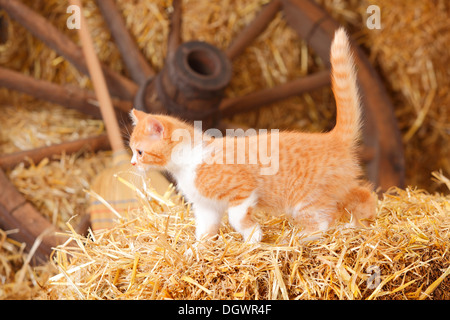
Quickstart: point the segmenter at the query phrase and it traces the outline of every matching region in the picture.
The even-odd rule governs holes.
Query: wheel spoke
[[[263,7],[254,20],[242,30],[238,37],[231,44],[226,51],[226,54],[230,60],[234,59],[236,57],[241,54],[250,43],[264,31],[275,16],[281,8],[281,4],[280,0],[274,0],[269,3]]]
[[[8,21],[7,21],[5,16],[1,15],[3,16],[0,16],[0,44],[5,44],[8,40]]]
[[[38,163],[45,158],[50,158],[54,155],[57,155],[62,153],[71,154],[79,151],[80,149],[85,148],[90,151],[94,152],[100,150],[107,150],[111,148],[106,134],[102,134],[102,135],[76,140],[39,148],[17,152],[0,156],[0,167],[5,170],[10,170],[28,158],[34,163]]]
[[[55,227],[34,208],[21,194],[8,179],[4,173],[0,168],[0,228],[5,230],[18,229],[18,233],[11,234],[12,238],[18,241],[27,243],[26,249],[28,252],[35,243],[37,237],[41,237],[42,242],[39,244],[34,256],[38,258],[34,262],[43,262],[48,261],[48,258],[51,253],[53,248],[68,239],[64,236],[60,236],[55,233],[59,230]]]
[[[0,8],[4,9],[10,17],[18,22],[27,29],[32,34],[58,53],[64,57],[81,72],[88,75],[89,73],[81,48],[74,43],[66,35],[61,32],[44,18],[19,1],[15,0],[0,0]],[[122,99],[131,101],[138,89],[137,85],[130,80],[114,71],[105,65],[101,65],[111,94]]]
[[[133,81],[140,85],[146,81],[146,79],[155,74],[154,70],[150,66],[136,44],[136,43],[128,31],[125,24],[123,17],[120,13],[114,0],[97,0],[96,2],[105,20],[123,59]]]
[[[12,90],[16,90],[30,95],[37,98],[61,105],[67,108],[75,109],[83,113],[94,117],[100,119],[101,115],[98,106],[97,98],[94,93],[74,86],[67,86],[57,85],[51,82],[35,79],[32,77],[24,75],[16,71],[13,71],[6,68],[0,67],[0,87],[4,87]],[[130,102],[113,99],[113,104],[117,111],[128,113],[132,106]]]
[[[170,30],[168,38],[167,49],[167,57],[166,61],[171,61],[172,58],[176,50],[182,41],[181,37],[182,15],[182,4],[181,0],[173,0],[173,11],[170,18]]]
[[[359,47],[353,46],[355,53],[355,61],[358,68],[358,77],[360,85],[361,96],[363,97],[362,102],[365,108],[365,111],[374,123],[376,127],[378,141],[380,150],[379,165],[379,172],[377,184],[382,186],[384,192],[391,186],[396,186],[403,187],[405,183],[405,168],[402,142],[400,132],[398,128],[393,106],[391,101],[387,93],[383,88],[383,84],[379,76],[371,66],[368,59]]]
[[[322,60],[325,64],[329,64],[329,60],[331,41],[334,35],[334,32],[339,26],[319,5],[312,1],[290,0],[281,0],[283,5],[283,11],[286,20],[291,28],[295,30],[299,37],[307,42],[310,47],[314,49],[314,51]]]
[[[297,79],[269,89],[264,89],[241,97],[225,99],[221,104],[219,108],[222,116],[227,117],[236,114],[253,110],[289,97],[326,86],[330,84],[330,73],[328,69],[302,78]]]
[[[358,149],[358,153],[360,158],[363,163],[368,163],[374,159],[376,154],[376,151],[374,147],[372,147],[365,145],[360,145]]]
[[[36,237],[26,228],[23,227],[22,223],[17,220],[11,213],[7,211],[5,207],[0,203],[0,228],[4,230],[18,230],[18,232],[14,232],[10,237],[12,239],[21,243],[25,243],[27,245],[25,247],[28,252],[30,249],[36,241]],[[34,256],[39,263],[45,263],[48,259],[51,254],[52,250],[51,246],[41,243],[39,247],[34,254]],[[31,217],[36,216],[41,214],[33,211],[33,213],[28,215]],[[11,188],[15,188],[12,185]]]

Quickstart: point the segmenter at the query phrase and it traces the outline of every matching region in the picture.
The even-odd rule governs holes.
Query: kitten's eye
[[[141,156],[142,156],[143,153],[142,150],[137,150],[138,155]]]

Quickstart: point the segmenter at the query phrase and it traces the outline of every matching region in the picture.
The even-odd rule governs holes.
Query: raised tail
[[[353,56],[350,50],[349,40],[344,28],[339,28],[336,32],[331,47],[332,84],[332,89],[335,97],[337,110],[336,124],[331,133],[343,142],[352,147],[355,143],[360,137],[361,119],[360,101],[356,79],[357,79]]]

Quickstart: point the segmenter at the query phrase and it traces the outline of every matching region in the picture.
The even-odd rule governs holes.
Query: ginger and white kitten
[[[180,132],[186,132],[192,137],[202,133],[192,126],[171,116],[147,114],[133,109],[131,115],[135,125],[130,141],[130,146],[133,152],[132,164],[143,170],[150,168],[164,169],[171,173],[176,180],[178,188],[193,206],[196,223],[196,239],[217,234],[223,215],[227,210],[231,226],[250,242],[259,242],[262,237],[261,229],[251,216],[255,207],[260,207],[269,213],[284,212],[302,227],[305,233],[327,230],[338,219],[347,214],[351,214],[354,223],[375,217],[376,198],[366,183],[361,182],[360,178],[362,173],[356,152],[360,131],[360,105],[356,79],[356,74],[347,36],[342,28],[336,32],[331,48],[332,85],[337,107],[336,125],[332,131],[323,133],[279,132],[277,144],[271,143],[271,152],[277,153],[277,169],[275,174],[261,174],[264,165],[257,156],[257,161],[231,162],[225,159],[235,159],[237,149],[226,147],[232,145],[236,146],[241,142],[245,143],[245,159],[250,160],[260,142],[270,140],[270,134],[209,139],[180,139]],[[174,157],[175,152],[183,156]]]

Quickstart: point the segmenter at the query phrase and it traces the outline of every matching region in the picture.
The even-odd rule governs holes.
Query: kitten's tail
[[[357,77],[352,54],[350,50],[349,40],[344,28],[339,28],[336,32],[331,47],[332,84],[332,89],[335,97],[337,110],[336,124],[332,132],[339,139],[350,146],[354,146],[360,135],[361,122],[360,118],[361,116],[359,94],[356,79]]]

